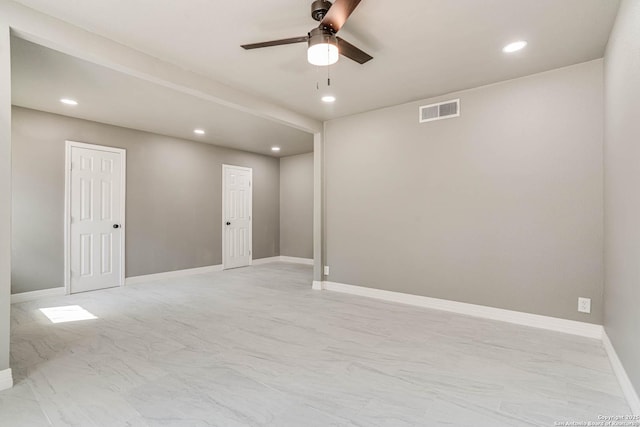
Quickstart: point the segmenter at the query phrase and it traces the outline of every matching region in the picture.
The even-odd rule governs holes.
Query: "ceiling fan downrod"
[[[317,0],[312,3],[311,8],[311,17],[316,21],[321,22],[324,17],[332,5],[331,1],[323,0]]]

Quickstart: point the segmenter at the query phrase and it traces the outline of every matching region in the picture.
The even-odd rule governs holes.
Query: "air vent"
[[[456,117],[460,117],[460,100],[457,99],[419,107],[419,122],[421,123],[444,119]]]

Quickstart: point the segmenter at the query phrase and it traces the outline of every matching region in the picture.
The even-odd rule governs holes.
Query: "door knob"
[[[115,224],[114,223],[113,228],[116,229],[120,228],[120,225],[119,224]]]
[[[227,227],[229,225],[231,225],[231,222],[226,222]]]

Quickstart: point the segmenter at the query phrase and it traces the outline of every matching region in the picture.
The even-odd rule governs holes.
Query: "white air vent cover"
[[[419,121],[420,123],[456,117],[460,116],[460,99],[452,100],[434,104],[419,107]]]

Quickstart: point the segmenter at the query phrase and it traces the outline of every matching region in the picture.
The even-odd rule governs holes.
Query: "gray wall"
[[[9,368],[10,316],[11,260],[11,135],[11,83],[10,50],[10,32],[9,27],[0,16],[0,372]]]
[[[313,259],[313,212],[314,190],[314,167],[313,152],[294,156],[280,158],[280,255],[287,256]]]
[[[326,202],[326,257],[331,273],[327,280],[589,322],[602,322],[603,262],[603,176],[602,159],[603,111],[603,66],[600,60],[450,95],[329,121],[326,125],[325,166]],[[462,117],[419,125],[418,105],[460,97]],[[579,296],[592,298],[592,315],[577,313]]]
[[[605,329],[636,389],[640,393],[640,342],[638,329],[640,325],[640,194],[638,187],[640,178],[640,1],[624,0],[622,4],[608,46],[605,58],[605,264],[606,268],[605,287]]]
[[[17,293],[63,286],[63,231],[64,167],[65,139],[127,149],[126,277],[221,264],[221,165],[225,163],[253,168],[253,255],[254,259],[279,255],[279,159],[184,140],[21,108],[13,107],[13,175],[14,179],[12,292]]]

